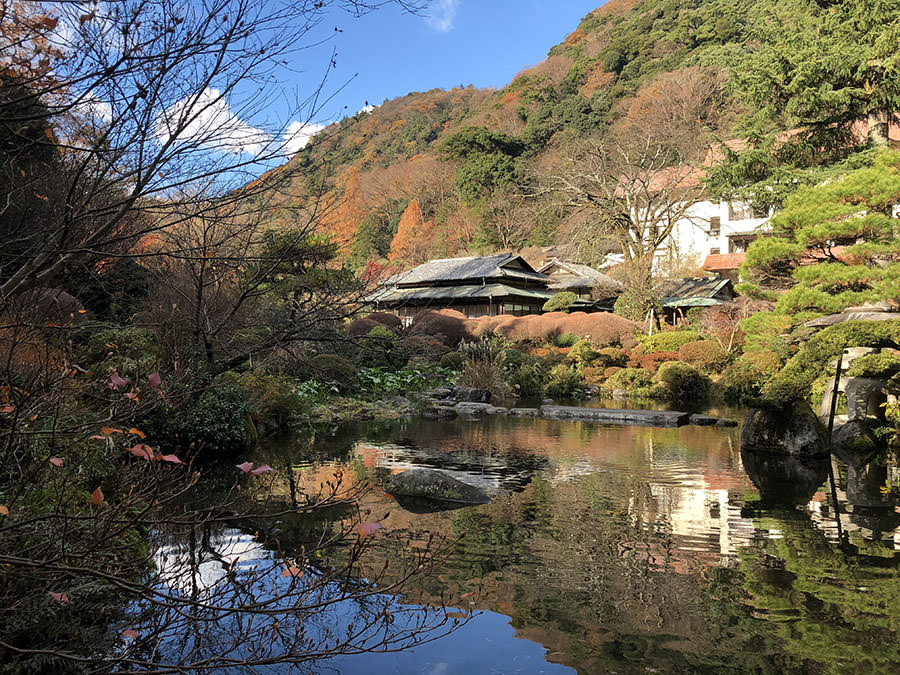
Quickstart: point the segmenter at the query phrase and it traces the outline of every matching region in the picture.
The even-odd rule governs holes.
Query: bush
[[[769,378],[758,365],[751,361],[741,358],[724,371],[722,383],[722,394],[726,401],[733,403],[748,404],[760,397],[762,389]]]
[[[90,367],[102,364],[103,368],[114,367],[121,376],[134,380],[139,380],[153,372],[157,365],[158,340],[151,330],[133,327],[102,330],[93,334],[88,341],[86,354],[82,365]]]
[[[655,333],[651,336],[640,336],[638,339],[639,344],[643,347],[644,352],[676,352],[686,343],[702,340],[701,334],[691,331],[663,331]]]
[[[450,347],[455,347],[463,340],[470,337],[466,323],[466,317],[462,313],[451,310],[444,310],[438,311],[428,310],[416,314],[410,326],[410,332],[438,337],[444,344]]]
[[[232,454],[252,447],[256,440],[256,431],[250,416],[251,406],[247,392],[229,375],[210,386],[181,414],[175,419],[175,432],[178,444],[184,447],[194,442],[203,449],[221,453]]]
[[[568,311],[578,298],[575,293],[568,291],[564,291],[554,295],[545,302],[542,309],[545,312]]]
[[[583,368],[591,364],[600,357],[599,352],[595,351],[588,340],[584,339],[580,339],[572,345],[568,358],[572,362]]]
[[[680,347],[677,353],[677,360],[690,364],[707,374],[721,372],[727,365],[732,356],[716,342],[709,340],[701,340],[686,343]]]
[[[619,389],[631,392],[643,388],[650,387],[653,383],[653,377],[651,373],[646,370],[638,368],[625,368],[623,369],[617,369],[608,376],[605,384],[604,389],[608,391]]]
[[[291,381],[276,375],[266,375],[253,372],[248,372],[234,378],[234,383],[242,388],[248,399],[250,416],[255,424],[280,429],[288,427],[308,410],[307,404],[297,392]]]
[[[581,398],[584,384],[584,380],[575,367],[562,364],[556,366],[550,371],[550,375],[546,390],[547,395],[554,399],[568,399]]]
[[[400,330],[403,324],[402,320],[397,316],[393,314],[385,312],[374,312],[364,317],[367,319],[377,323],[378,324],[393,330]]]
[[[483,338],[475,342],[461,343],[459,351],[464,355],[464,367],[459,379],[460,384],[489,391],[495,400],[502,400],[510,397],[512,388],[506,383],[504,368],[503,343],[497,339]]]
[[[531,398],[540,398],[544,396],[549,377],[549,369],[540,359],[531,359],[527,362],[522,362],[512,367],[507,363],[507,381],[514,389],[520,397]]]
[[[378,323],[366,317],[353,320],[347,325],[346,332],[348,336],[356,336],[367,335],[374,329],[378,327],[383,327]]]
[[[590,366],[581,368],[581,374],[587,384],[602,386],[606,379],[606,369],[602,367]]]
[[[553,340],[553,344],[558,347],[565,348],[571,348],[581,339],[577,334],[568,332],[555,336]]]
[[[602,366],[607,368],[616,366],[621,367],[626,366],[628,359],[628,354],[623,350],[611,347],[607,347],[599,350],[597,353],[597,357],[594,361],[593,365]]]
[[[851,377],[867,377],[879,379],[886,379],[891,377],[900,371],[900,354],[889,352],[883,352],[881,353],[871,353],[854,360],[847,371],[847,375]]]
[[[643,368],[651,373],[655,373],[660,365],[665,362],[678,360],[678,352],[654,352],[646,354],[641,352],[640,350],[636,350],[626,364],[633,368]]]
[[[356,368],[353,363],[342,357],[334,354],[320,354],[310,359],[310,366],[317,379],[333,384],[343,391],[349,389],[354,383],[356,375]]]
[[[462,369],[464,364],[464,355],[458,351],[451,351],[442,356],[440,362],[440,367],[451,370],[458,371]]]
[[[710,379],[691,365],[678,361],[672,361],[662,364],[659,368],[657,375],[657,380],[664,388],[664,393],[667,400],[681,404],[699,404],[704,402],[708,399],[711,383]]]

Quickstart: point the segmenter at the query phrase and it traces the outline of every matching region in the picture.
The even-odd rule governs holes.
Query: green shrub
[[[843,349],[850,346],[889,347],[900,348],[900,319],[889,321],[850,321],[828,327],[804,344],[795,356],[790,359],[776,377],[765,386],[762,394],[770,406],[783,406],[792,401],[806,396],[813,381],[818,377],[823,366],[842,353]]]
[[[561,348],[572,348],[581,338],[576,334],[568,332],[554,336],[553,341],[554,345]]]
[[[701,340],[702,338],[700,334],[693,331],[664,331],[655,333],[651,336],[639,336],[638,341],[645,353],[654,352],[677,352],[680,347],[687,343]]]
[[[464,356],[458,351],[451,351],[441,357],[440,364],[441,367],[451,370],[458,371],[462,369],[464,362]]]
[[[726,401],[733,403],[749,404],[760,396],[763,387],[770,377],[754,362],[741,358],[726,369],[723,374],[722,385],[722,394]]]
[[[580,367],[585,367],[591,364],[600,357],[600,353],[594,350],[591,344],[588,340],[582,338],[573,344],[568,355],[568,360],[574,363]]]
[[[561,364],[554,367],[550,372],[549,380],[546,387],[546,393],[550,398],[557,399],[572,399],[581,397],[584,384],[584,380],[576,368]]]
[[[712,340],[700,340],[702,341],[688,342],[681,346],[678,351],[678,360],[694,366],[706,374],[721,372],[732,358],[729,352]]]
[[[356,375],[356,368],[352,362],[335,354],[320,354],[310,359],[310,366],[317,379],[333,384],[343,391],[347,390],[354,384]]]
[[[298,393],[292,380],[276,375],[266,375],[248,371],[236,378],[236,382],[247,394],[251,417],[256,425],[282,429],[289,426],[309,410],[306,402]]]
[[[542,308],[544,312],[568,311],[574,305],[578,298],[575,293],[568,291],[564,291],[554,295],[545,302]]]
[[[624,368],[617,370],[610,374],[605,383],[604,389],[608,391],[619,389],[632,392],[638,389],[651,386],[653,383],[653,376],[649,371],[639,368]]]
[[[529,398],[542,398],[545,393],[549,378],[549,368],[537,359],[530,363],[524,363],[507,370],[507,381],[513,387],[520,397]]]
[[[132,326],[125,328],[106,329],[94,333],[88,340],[82,365],[98,371],[101,364],[103,369],[113,366],[121,376],[134,380],[139,380],[153,372],[156,368],[158,360],[157,354],[158,342],[152,331]]]
[[[661,364],[657,374],[657,380],[664,388],[664,394],[667,400],[681,404],[698,404],[706,401],[709,395],[711,380],[694,367],[686,363],[678,361],[674,361]]]
[[[610,347],[598,350],[598,355],[595,361],[592,365],[606,367],[625,367],[628,360],[628,353],[621,349]]]
[[[891,377],[900,371],[900,354],[888,352],[868,354],[854,360],[847,371],[847,375],[851,377],[869,377],[879,379],[885,379]]]
[[[250,416],[251,406],[247,392],[230,377],[212,385],[200,394],[185,411],[175,418],[175,431],[179,445],[185,446],[194,443],[205,450],[221,453],[232,454],[252,447],[256,440],[256,431]]]

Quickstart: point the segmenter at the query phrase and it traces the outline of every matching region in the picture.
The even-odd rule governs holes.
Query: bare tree
[[[334,246],[316,235],[320,212],[290,202],[288,170],[260,173],[290,153],[287,122],[315,115],[323,97],[321,82],[278,123],[267,124],[259,114],[274,95],[281,95],[282,60],[307,43],[330,7],[360,13],[386,3],[349,0],[280,3],[257,0],[103,0],[92,3],[3,3],[0,7],[0,172],[0,642],[0,663],[31,672],[181,672],[300,662],[342,654],[402,648],[439,635],[455,623],[438,607],[409,607],[398,594],[411,575],[427,573],[448,549],[432,541],[391,573],[368,564],[365,551],[375,542],[393,538],[378,531],[379,514],[367,515],[359,505],[365,489],[333,476],[319,489],[296,490],[291,468],[241,463],[223,478],[231,487],[207,504],[199,487],[207,470],[194,446],[165,452],[139,427],[163,402],[186,403],[199,392],[185,369],[169,367],[139,343],[126,355],[65,287],[74,269],[101,270],[121,260],[136,261],[153,276],[168,306],[155,316],[173,359],[196,357],[220,370],[298,338],[344,311],[357,283],[327,264]],[[274,523],[293,519],[309,525],[310,540],[288,543]],[[342,518],[316,530],[321,510],[341,510]],[[242,554],[228,542],[247,540]]]
[[[720,125],[714,115],[724,87],[718,73],[694,68],[667,75],[649,84],[623,106],[620,119],[613,127],[580,143],[549,180],[547,190],[558,194],[567,208],[590,212],[574,237],[595,240],[606,236],[615,239],[628,266],[638,269],[649,279],[656,251],[666,243],[678,221],[692,219],[692,208],[704,195],[702,163],[708,152],[711,135]]]

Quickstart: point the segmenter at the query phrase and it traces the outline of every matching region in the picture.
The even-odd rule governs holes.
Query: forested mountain
[[[836,160],[855,145],[850,133],[853,121],[895,108],[891,77],[897,58],[891,49],[892,21],[883,21],[896,7],[856,10],[849,3],[803,0],[610,0],[584,18],[564,42],[551,48],[545,61],[519,74],[502,90],[453,89],[410,94],[329,126],[287,164],[303,170],[289,190],[297,203],[321,206],[323,232],[335,236],[343,257],[358,269],[368,262],[391,261],[407,266],[432,257],[551,244],[575,246],[581,259],[596,259],[605,253],[590,225],[595,217],[582,199],[572,199],[573,166],[584,166],[585,152],[610,139],[633,148],[652,137],[670,164],[706,164],[710,191],[720,194],[772,180],[773,176]],[[712,154],[725,164],[710,171],[710,148],[728,148],[721,142],[737,137],[749,139],[740,155],[727,150]],[[797,181],[781,177],[779,189],[766,189],[767,199],[781,200]],[[799,127],[803,132],[775,147],[778,132]]]

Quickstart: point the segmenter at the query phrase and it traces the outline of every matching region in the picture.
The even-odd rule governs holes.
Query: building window
[[[720,249],[719,247],[715,247],[710,249],[710,255],[719,255],[720,253]]]
[[[744,235],[740,236],[733,236],[729,237],[728,246],[729,253],[741,253],[746,252],[750,244],[756,239],[756,235]]]
[[[759,207],[755,207],[750,204],[742,202],[729,202],[729,220],[733,221],[755,219],[763,219],[768,217],[769,213],[767,209]]]
[[[711,217],[709,221],[709,237],[717,237],[720,235],[721,223],[721,217]]]

